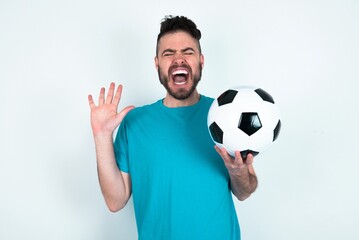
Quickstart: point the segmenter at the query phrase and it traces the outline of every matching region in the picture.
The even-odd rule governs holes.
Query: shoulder
[[[201,95],[201,99],[199,100],[203,103],[201,104],[207,107],[210,107],[214,100],[214,98],[203,95]]]
[[[202,101],[212,103],[214,100],[214,98],[204,95],[201,95],[201,100],[204,100]]]
[[[125,117],[124,120],[127,121],[132,121],[141,118],[149,113],[157,112],[159,108],[159,104],[161,100],[159,100],[153,103],[137,107],[136,107],[129,112]]]

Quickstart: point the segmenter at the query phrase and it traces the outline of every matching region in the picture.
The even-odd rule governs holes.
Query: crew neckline
[[[194,108],[198,106],[202,103],[204,98],[203,99],[203,95],[199,94],[199,99],[195,104],[187,106],[170,107],[166,106],[164,103],[164,98],[163,98],[159,100],[158,99],[159,104],[161,107],[161,108],[169,110],[173,110],[176,111],[174,110],[185,109],[190,109]]]

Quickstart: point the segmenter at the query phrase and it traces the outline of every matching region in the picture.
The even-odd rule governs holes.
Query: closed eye
[[[176,51],[168,49],[166,50],[162,53],[162,56],[166,56],[165,57],[169,56],[173,56],[175,52]]]
[[[183,54],[186,55],[191,55],[195,54],[195,53],[194,49],[190,48],[185,48],[187,49],[182,50]]]
[[[162,56],[166,57],[170,57],[174,55],[175,55],[176,51],[172,49],[167,49],[163,51]],[[195,53],[194,49],[190,48],[186,48],[182,50],[181,49],[181,54],[189,56],[190,55],[194,55]]]

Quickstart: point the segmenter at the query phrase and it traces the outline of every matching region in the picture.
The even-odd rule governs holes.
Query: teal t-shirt
[[[222,159],[214,149],[214,144],[210,137],[207,126],[207,114],[213,99],[202,95],[199,102],[192,106],[173,108],[169,108],[163,105],[162,100],[146,106],[136,108],[127,114],[120,126],[114,144],[116,160],[120,170],[130,174],[132,183],[132,192],[139,240],[240,240],[240,230],[229,184],[229,176]]]

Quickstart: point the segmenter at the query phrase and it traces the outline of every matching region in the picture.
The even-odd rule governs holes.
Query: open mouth
[[[172,78],[175,85],[182,85],[186,84],[187,80],[189,75],[188,70],[184,69],[177,69],[173,71],[171,75],[172,75]]]

